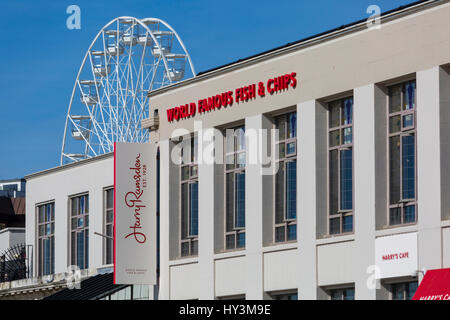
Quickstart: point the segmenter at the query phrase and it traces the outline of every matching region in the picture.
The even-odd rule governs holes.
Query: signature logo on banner
[[[141,215],[142,211],[146,206],[142,202],[141,198],[144,192],[145,184],[145,179],[142,178],[146,173],[146,166],[141,164],[141,154],[139,153],[136,157],[134,167],[129,168],[132,172],[135,183],[135,190],[130,192],[126,193],[125,198],[125,204],[130,208],[134,208],[134,216],[135,220],[134,225],[130,226],[133,231],[124,237],[126,239],[132,236],[139,244],[145,243],[147,238],[145,234],[139,230],[142,229],[141,219]]]

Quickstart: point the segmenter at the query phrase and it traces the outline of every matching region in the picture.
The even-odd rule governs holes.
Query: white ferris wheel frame
[[[152,89],[155,77],[162,59],[165,71],[165,75],[169,73],[169,69],[166,54],[154,33],[145,23],[148,22],[161,24],[171,31],[182,49],[187,60],[193,77],[197,76],[190,56],[184,44],[176,31],[166,22],[157,18],[148,18],[140,19],[129,16],[122,16],[113,19],[102,27],[90,44],[79,68],[71,96],[68,111],[67,111],[61,150],[60,165],[63,165],[65,159],[69,159],[73,162],[78,161],[76,155],[65,152],[69,123],[73,126],[80,132],[81,131],[77,123],[72,120],[71,112],[77,86],[82,93],[80,76],[89,57],[90,66],[98,98],[99,96],[99,84],[94,72],[94,66],[92,58],[92,48],[100,36],[102,36],[105,59],[106,63],[106,54],[105,31],[109,31],[106,29],[113,24],[117,22],[117,40],[116,45],[119,50],[119,35],[120,37],[119,26],[121,21],[132,21],[132,27],[140,25],[152,39],[152,45],[156,46],[160,53],[160,57],[158,60],[157,69],[153,71],[153,75],[151,85]],[[90,144],[91,134],[88,139],[82,135],[85,144],[85,149],[84,158],[90,158],[89,152],[91,151],[94,157],[110,151],[105,149],[102,143],[102,153],[96,152]],[[93,114],[89,110],[88,104],[84,103],[88,112],[93,126],[99,136],[98,128],[103,129],[99,126],[95,125],[96,120]],[[148,47],[152,48],[145,43],[143,51],[142,60],[144,59],[145,51]],[[121,81],[118,68],[116,71],[117,83]],[[169,85],[175,82],[168,75],[167,79]],[[103,106],[99,99],[96,103],[102,110]],[[117,67],[119,66],[119,54],[116,55]],[[145,101],[143,106],[141,106],[141,114],[145,109]],[[102,131],[103,136],[109,140],[108,135]],[[143,65],[141,60],[141,62],[139,74],[142,70]],[[130,53],[128,63],[130,63],[132,51]],[[133,108],[136,98],[136,93],[133,100]],[[127,139],[129,132],[129,121],[127,131]],[[113,144],[115,141],[108,141],[109,144]],[[128,76],[126,80],[128,90]],[[108,82],[108,71],[106,77]],[[119,105],[119,98],[116,103]],[[110,103],[110,98],[108,95],[108,100]],[[119,94],[117,91],[117,99]]]

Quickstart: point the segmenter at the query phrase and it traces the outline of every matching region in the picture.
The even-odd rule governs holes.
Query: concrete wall
[[[18,244],[25,244],[25,228],[8,228],[0,230],[0,255],[6,250],[9,248]]]

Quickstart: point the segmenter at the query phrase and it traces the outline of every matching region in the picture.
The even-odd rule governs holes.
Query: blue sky
[[[1,50],[0,68],[0,179],[14,178],[59,165],[62,138],[66,113],[76,75],[84,55],[93,38],[104,24],[118,16],[157,17],[167,21],[178,33],[187,47],[197,72],[216,67],[278,46],[368,17],[366,10],[369,5],[378,5],[383,12],[413,2],[409,0],[317,0],[313,1],[293,0],[239,0],[218,1],[214,0],[108,0],[73,0],[69,1],[57,0],[2,0],[0,15]],[[73,3],[81,8],[81,30],[67,30],[66,25],[66,8]]]

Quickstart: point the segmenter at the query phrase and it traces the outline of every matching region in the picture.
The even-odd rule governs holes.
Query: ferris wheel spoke
[[[72,124],[80,134],[80,135],[85,142],[86,142],[86,146],[88,146],[91,151],[96,155],[96,154],[95,150],[91,147],[90,141],[88,141],[85,137],[84,133],[81,129],[80,131],[80,126],[75,122],[73,121],[72,117],[69,117],[69,121],[70,120]]]
[[[94,65],[92,59],[91,51],[89,51],[89,58],[91,69],[92,75],[94,79],[97,97],[100,97],[99,85],[97,79],[94,69]],[[96,112],[100,113],[101,117],[101,122],[103,125],[103,132],[106,132],[105,124],[105,120],[103,112],[103,108],[102,99],[99,98],[98,101],[99,106],[95,105],[93,108],[98,107],[94,110],[96,110]],[[105,150],[103,146],[102,144],[103,150],[105,153]]]
[[[132,142],[133,140],[134,134],[138,128],[136,128],[136,124],[139,120],[139,117],[136,117],[136,112],[134,112],[135,109],[137,94],[135,90],[134,94],[133,99],[131,107],[132,112],[135,116],[134,118],[135,126],[133,131],[133,135],[131,136]],[[136,91],[139,86],[140,76],[142,72],[144,63],[145,51],[146,48],[144,47],[141,57],[139,69],[136,79],[137,79],[136,87]],[[128,135],[130,128],[131,122],[128,123],[127,131],[127,135]],[[142,105],[140,109],[142,112],[145,108],[145,104],[143,108]]]
[[[99,126],[97,121],[95,117],[93,116],[92,112],[89,108],[89,106],[85,103],[86,110],[88,111],[90,117],[94,127],[96,135],[99,136],[100,136],[98,130],[98,129],[102,130],[100,126]],[[80,90],[82,93],[82,89],[79,81],[77,81]],[[102,131],[102,134],[105,135],[105,132]]]

